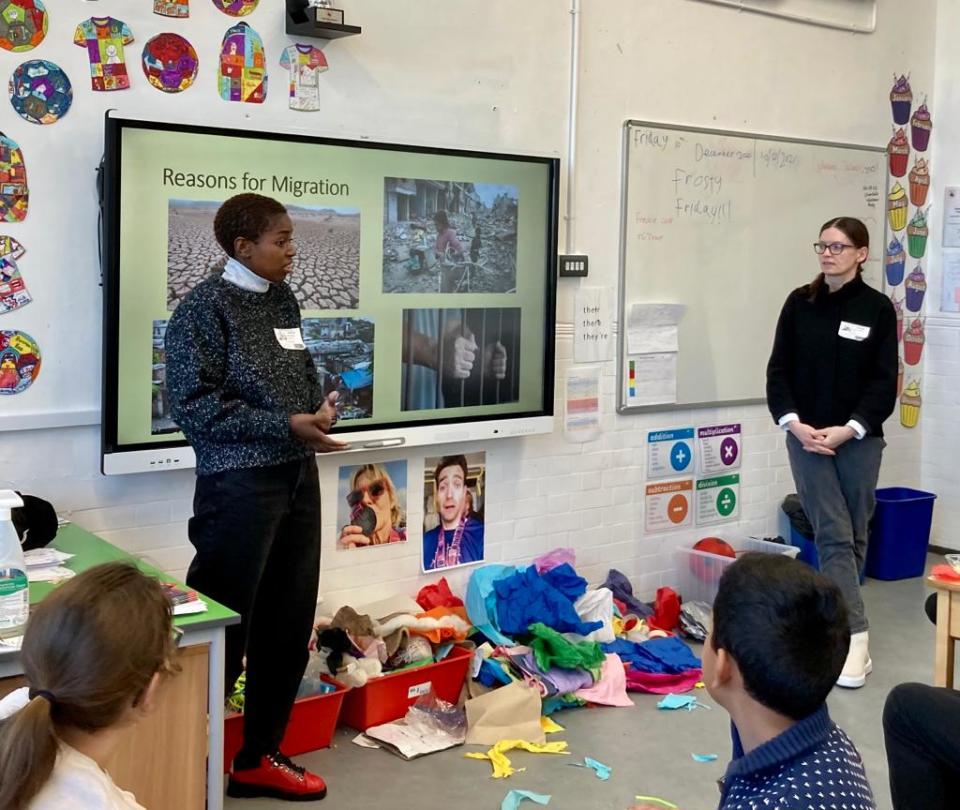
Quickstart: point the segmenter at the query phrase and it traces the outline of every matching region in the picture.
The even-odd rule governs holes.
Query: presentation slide
[[[170,315],[202,279],[222,271],[226,256],[213,237],[213,220],[220,202],[238,193],[257,192],[282,201],[292,218],[297,255],[288,282],[301,305],[303,338],[326,392],[339,391],[339,429],[346,431],[542,413],[544,409],[544,371],[550,319],[556,161],[301,139],[196,128],[159,129],[125,120],[120,128],[118,221],[107,227],[120,240],[114,280],[118,303],[115,331],[116,381],[116,441],[117,449],[183,440],[170,414],[163,340]]]

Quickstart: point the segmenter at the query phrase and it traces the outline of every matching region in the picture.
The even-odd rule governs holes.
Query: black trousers
[[[223,472],[197,477],[193,516],[188,525],[189,539],[197,551],[187,574],[187,584],[240,614],[242,623],[226,629],[225,684],[228,693],[242,670],[246,654],[244,745],[235,762],[238,767],[252,767],[261,756],[278,750],[308,659],[308,645],[314,619],[319,581],[320,541],[320,496],[316,461],[311,458],[275,466]]]
[[[889,694],[884,708],[883,723],[893,805],[895,810],[946,810],[957,807],[960,800],[960,715],[960,693],[948,688],[937,688],[915,683],[900,684]]]

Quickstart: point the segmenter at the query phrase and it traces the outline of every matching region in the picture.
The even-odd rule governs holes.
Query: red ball
[[[705,537],[696,543],[693,548],[699,551],[735,558],[736,554],[732,546],[723,539],[716,537]]]
[[[715,593],[721,576],[726,567],[717,560],[695,555],[691,555],[690,563],[691,571],[698,581],[707,586]],[[730,544],[718,537],[706,537],[697,542],[693,548],[697,551],[721,557],[736,558],[735,551]]]

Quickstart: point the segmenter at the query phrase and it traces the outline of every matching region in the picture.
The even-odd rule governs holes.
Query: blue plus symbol
[[[682,471],[689,465],[692,455],[690,449],[686,443],[682,442],[677,442],[671,450],[671,465],[675,471]]]

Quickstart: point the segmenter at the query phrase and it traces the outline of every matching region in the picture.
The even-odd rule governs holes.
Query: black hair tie
[[[52,692],[41,689],[36,689],[30,688],[28,695],[31,701],[38,696],[46,700],[52,705],[55,703],[55,697]]]

